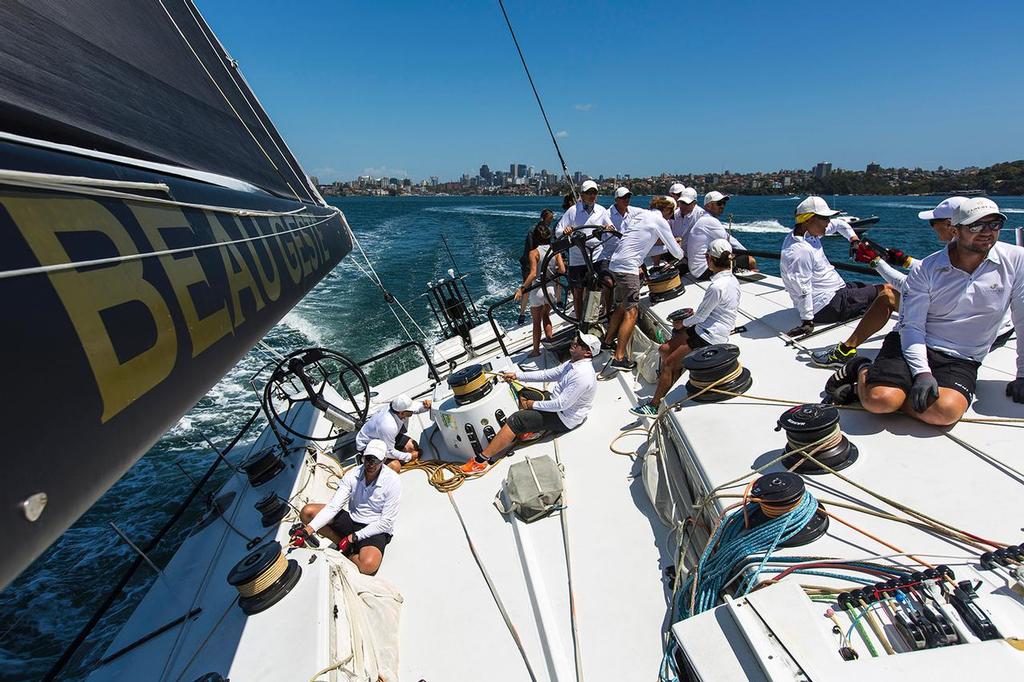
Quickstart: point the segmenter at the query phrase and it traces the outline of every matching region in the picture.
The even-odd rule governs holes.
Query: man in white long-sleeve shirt
[[[612,340],[617,337],[618,343],[610,366],[617,371],[631,371],[636,364],[625,357],[631,335],[637,319],[640,288],[639,272],[641,264],[652,246],[660,241],[674,257],[681,258],[683,253],[671,232],[667,219],[671,217],[675,209],[675,202],[669,197],[654,197],[651,202],[651,209],[640,214],[631,224],[629,232],[622,238],[608,266],[615,280],[613,295],[615,310],[609,323],[604,346],[610,346]]]
[[[611,227],[607,209],[596,203],[599,188],[594,181],[588,180],[581,185],[581,199],[563,213],[555,228],[555,238],[560,239],[585,226]],[[568,275],[569,285],[573,292],[575,317],[579,320],[582,311],[585,280],[587,273],[586,261],[583,254],[578,247],[572,246],[569,250]],[[591,260],[595,263],[603,259],[603,245],[600,234],[587,238],[586,245],[591,254]]]
[[[797,206],[794,230],[784,239],[780,261],[781,277],[802,323],[786,333],[791,336],[806,335],[813,331],[815,323],[832,323],[846,321],[864,314],[871,308],[880,321],[879,329],[898,306],[896,293],[888,284],[872,285],[861,282],[846,283],[826,257],[820,241],[831,218],[839,212],[830,209],[822,197],[810,196]],[[882,300],[872,309],[877,298]]]
[[[709,244],[716,239],[727,239],[735,250],[744,250],[743,245],[729,233],[719,219],[724,212],[730,196],[717,191],[711,191],[704,196],[704,206],[705,214],[696,221],[686,237],[686,255],[690,274],[696,279],[709,279],[711,275],[707,268],[705,256]],[[756,260],[750,255],[740,255],[735,258],[735,267],[750,270],[757,270]]]
[[[401,484],[399,475],[381,463],[389,452],[389,444],[373,438],[362,451],[362,464],[349,470],[342,476],[337,490],[328,504],[306,504],[300,512],[301,521],[305,524],[300,534],[293,534],[293,544],[300,544],[307,536],[317,533],[336,543],[340,552],[349,556],[363,574],[372,575],[379,569],[386,546],[392,539],[401,501]]]
[[[1024,249],[998,241],[998,234],[1006,219],[995,203],[984,197],[961,202],[953,218],[957,238],[942,250],[927,257],[912,269],[905,283],[900,320],[895,331],[887,336],[874,362],[859,357],[836,372],[825,388],[836,403],[854,400],[854,386],[864,408],[877,414],[901,411],[926,423],[943,426],[958,422],[974,398],[978,368],[989,351],[1008,308],[1019,339],[1024,328]],[[1016,378],[1007,384],[1006,394],[1016,402],[1024,402],[1024,348],[1018,348]]]
[[[518,436],[529,433],[549,432],[554,434],[563,433],[579,426],[589,414],[597,388],[596,372],[593,367],[592,358],[600,353],[600,340],[591,334],[579,334],[569,345],[570,360],[556,367],[547,370],[507,372],[501,373],[501,377],[507,381],[517,380],[542,382],[557,381],[548,399],[540,400],[520,399],[521,409],[510,416],[500,430],[481,453],[461,467],[464,473],[477,473],[482,471],[513,444]]]
[[[378,439],[390,445],[385,464],[397,472],[401,470],[402,463],[408,462],[418,458],[421,450],[417,442],[406,435],[408,419],[413,415],[429,411],[431,404],[430,400],[423,400],[418,407],[407,395],[401,394],[392,400],[387,409],[380,410],[368,419],[357,434],[355,442],[357,452],[362,452],[371,440]]]
[[[670,223],[673,234],[679,241],[681,247],[686,251],[687,239],[689,233],[698,220],[706,214],[705,210],[697,205],[697,193],[695,189],[690,187],[684,187],[677,199],[677,208]]]

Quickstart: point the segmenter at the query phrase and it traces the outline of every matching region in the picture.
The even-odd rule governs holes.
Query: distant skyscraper
[[[513,179],[517,177],[517,166],[515,163],[511,163],[509,169],[509,177],[513,178]]]
[[[573,182],[578,185],[583,182],[583,175],[581,171],[576,171],[573,175]]]
[[[527,166],[524,164],[516,164],[514,176],[517,178],[521,178],[525,179],[527,176]]]
[[[814,178],[823,179],[829,176],[832,170],[832,164],[829,162],[818,162],[815,166],[812,172]]]
[[[430,182],[431,186],[436,186],[439,184],[439,180],[438,176],[430,176]]]
[[[487,164],[483,164],[480,168],[479,175],[487,181],[489,182],[492,176],[492,173]]]

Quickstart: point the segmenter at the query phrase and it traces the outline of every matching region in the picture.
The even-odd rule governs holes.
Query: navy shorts
[[[849,282],[841,289],[837,290],[830,301],[814,315],[813,321],[817,323],[833,323],[851,320],[864,314],[879,294],[875,285],[862,282]]]
[[[869,367],[866,378],[868,384],[893,386],[909,394],[913,384],[913,377],[903,354],[900,337],[898,331],[892,331],[886,335],[881,348],[873,364]],[[967,399],[968,404],[972,403],[976,389],[977,374],[980,363],[960,358],[928,348],[927,353],[928,364],[939,387],[957,390]]]
[[[567,275],[569,286],[572,288],[584,288],[587,272],[587,265],[569,265],[567,269]]]

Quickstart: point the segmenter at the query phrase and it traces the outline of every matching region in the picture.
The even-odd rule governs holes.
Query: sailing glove
[[[914,379],[910,395],[912,407],[916,412],[921,413],[927,410],[929,406],[937,400],[939,396],[939,387],[933,375],[929,372],[924,372],[917,375]]]
[[[1013,401],[1017,403],[1024,403],[1024,378],[1018,377],[1007,384],[1006,391],[1006,395],[1012,398]]]
[[[854,250],[853,257],[855,261],[863,263],[870,263],[871,261],[879,256],[878,252],[864,241],[860,241]]]

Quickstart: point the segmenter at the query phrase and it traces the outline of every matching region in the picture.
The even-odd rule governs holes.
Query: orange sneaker
[[[487,469],[487,462],[478,462],[475,457],[460,467],[460,468],[463,473],[470,474],[479,473]]]

